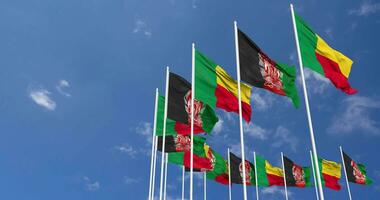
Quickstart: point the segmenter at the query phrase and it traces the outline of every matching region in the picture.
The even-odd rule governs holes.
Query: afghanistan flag
[[[334,190],[340,190],[341,188],[341,184],[340,186],[339,181],[341,177],[341,165],[342,164],[331,161],[319,158],[319,169],[322,175],[321,180],[322,178],[322,183],[324,186]]]
[[[219,154],[217,153],[209,147],[206,147],[206,152],[209,158],[211,158],[212,166],[212,168],[206,172],[206,175],[207,179],[211,179],[219,183],[226,185],[228,185],[229,181],[228,172],[228,168],[226,160]]]
[[[302,61],[305,66],[327,78],[339,89],[348,94],[355,94],[357,91],[349,85],[348,79],[353,61],[340,52],[332,48],[317,34],[308,26],[306,22],[301,19],[296,13],[295,18],[298,36],[299,44],[301,52]]]
[[[230,169],[231,179],[231,183],[242,184],[243,184],[243,172],[242,159],[236,156],[235,154],[231,153],[230,154]],[[245,159],[246,179],[245,177],[246,183],[246,185],[255,185],[255,178],[254,165],[248,161],[246,160]]]
[[[288,158],[284,156],[283,158],[284,160],[284,167],[285,171],[286,181],[287,186],[293,186],[302,188],[311,185],[310,180],[310,167],[302,167],[296,164],[291,160]]]
[[[239,57],[240,61],[240,72],[242,81],[243,81],[253,86],[263,88],[268,90],[274,93],[284,96],[288,96],[292,101],[295,107],[298,108],[299,106],[299,98],[296,87],[295,83],[296,77],[296,72],[295,68],[282,64],[276,62],[267,56],[247,35],[240,30],[238,30]]]
[[[198,99],[214,108],[217,107],[224,110],[228,112],[232,112],[239,113],[238,94],[238,86],[236,81],[220,66],[216,64],[198,51],[195,51],[195,87],[196,99]],[[252,111],[250,103],[251,88],[247,85],[243,83],[241,86],[241,92],[242,114],[244,119],[249,122],[251,118],[251,113]]]
[[[181,134],[190,134],[191,114],[191,84],[183,78],[176,74],[170,72],[169,79],[168,116],[172,120],[176,121],[176,130],[189,130]],[[194,128],[195,132],[203,132],[210,133],[217,122],[218,118],[215,113],[213,109],[208,105],[198,100],[194,100]]]
[[[196,145],[196,143],[194,143],[193,156],[193,169],[196,171],[205,171],[212,170],[213,168],[213,164],[209,154],[208,156],[208,150],[209,148],[207,144],[200,145]],[[182,152],[178,152],[168,153],[168,161],[171,163],[185,166],[185,168],[189,168],[190,170],[190,160],[191,152],[189,151],[186,151]]]
[[[191,139],[189,136],[179,135],[168,135],[170,136],[165,136],[165,152],[169,153],[172,152],[181,152],[190,151],[191,149]],[[198,137],[194,137],[194,146],[202,146],[205,144],[206,138],[196,136]],[[162,151],[163,136],[158,136],[157,151]]]
[[[284,186],[284,174],[282,169],[278,167],[274,167],[266,160],[260,156],[256,155],[256,161],[257,173],[258,185],[261,186],[271,186],[275,185],[280,186]]]
[[[348,179],[349,182],[351,182],[363,185],[367,185],[372,183],[372,180],[367,177],[366,170],[365,166],[361,164],[358,164],[353,160],[344,152],[343,151],[344,162],[347,174],[346,175]]]

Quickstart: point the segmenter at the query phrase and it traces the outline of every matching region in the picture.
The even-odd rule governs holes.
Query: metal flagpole
[[[156,128],[157,113],[158,97],[159,93],[158,92],[158,88],[156,88],[155,99],[154,119],[153,129],[152,138],[152,142],[151,159],[150,173],[149,186],[149,195],[148,199],[151,199],[152,193],[152,187],[153,171],[154,153],[155,142]]]
[[[319,166],[317,152],[314,135],[312,121],[309,105],[308,96],[303,69],[303,65],[300,48],[299,43],[297,30],[296,26],[295,17],[293,6],[294,5],[290,4],[291,11],[293,24],[294,33],[295,37],[298,56],[299,62],[299,64],[303,88],[304,96],[305,103],[306,107],[308,122],[309,127],[312,146],[313,158],[315,161],[316,168],[319,169]],[[319,193],[321,200],[324,200],[322,185],[320,177],[321,177],[320,172],[319,170],[316,170],[317,180],[318,185]]]
[[[282,165],[284,177],[284,182],[285,196],[286,200],[288,200],[287,184],[286,179],[286,175],[284,163],[284,159],[283,152],[281,152]]]
[[[342,147],[340,145],[339,149],[340,147],[340,151],[342,162],[343,167],[345,175],[345,176],[347,187],[348,192],[349,196],[349,199],[352,200],[352,198],[349,184],[347,174],[346,168],[343,155]]]
[[[166,195],[167,181],[167,175],[168,161],[168,153],[165,153],[165,171],[164,186],[164,200],[166,200]]]
[[[194,127],[194,107],[195,89],[195,45],[196,44],[192,43],[192,75],[191,80],[192,78],[191,97],[191,144],[190,163],[190,192],[189,190],[190,196],[190,200],[193,200],[193,152],[193,145]]]
[[[228,168],[229,184],[229,200],[232,200],[232,196],[231,185],[232,185],[231,180],[231,168],[230,164],[231,166],[230,161],[230,150],[228,147]]]
[[[207,184],[206,186],[207,182],[206,180],[207,176],[206,178],[206,172],[204,172],[204,200],[207,200]]]
[[[182,200],[184,200],[184,195],[185,191],[184,187],[185,181],[185,166],[182,166]]]
[[[155,184],[156,168],[157,152],[157,146],[158,138],[159,137],[155,136],[154,143],[155,144],[154,149],[154,157],[153,170],[152,185],[152,189],[151,198],[150,196],[151,200],[155,199],[154,198]]]
[[[256,153],[254,150],[253,154],[254,152],[254,163],[255,175],[255,179],[256,195],[256,200],[259,200],[259,196],[258,185],[258,175],[257,166],[256,157]]]
[[[169,67],[167,67],[166,70],[166,78],[165,97],[165,101],[164,112],[163,131],[162,147],[161,158],[161,167],[160,186],[160,191],[159,200],[163,200],[163,188],[164,170],[165,152],[165,142],[166,136],[165,138],[166,132],[166,124],[167,116],[168,102],[169,84]]]
[[[234,21],[235,42],[236,60],[237,75],[238,93],[239,116],[240,136],[242,160],[243,174],[243,190],[244,200],[247,200],[247,196],[246,177],[245,156],[244,143],[243,126],[241,97],[241,94],[240,68],[239,52],[238,37],[237,23],[238,22]]]
[[[317,200],[319,200],[318,189],[317,184],[315,170],[317,169],[315,169],[313,160],[312,151],[310,151],[310,157],[312,166],[313,176],[314,181],[315,189]]]

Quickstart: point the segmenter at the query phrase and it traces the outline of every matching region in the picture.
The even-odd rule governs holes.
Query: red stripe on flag
[[[325,182],[325,186],[331,189],[335,190],[339,190],[341,189],[341,185],[339,185],[338,180],[339,182],[339,178],[332,176],[331,176],[327,174],[322,174]]]
[[[284,178],[282,177],[270,174],[267,174],[268,182],[269,182],[269,186],[275,185],[280,186],[284,186]]]
[[[190,135],[191,131],[191,125],[187,124],[179,123],[181,122],[176,122],[175,125],[174,130],[175,128],[175,130],[178,134],[187,136]],[[196,134],[203,133],[204,131],[203,129],[199,127],[194,124],[194,134]]]

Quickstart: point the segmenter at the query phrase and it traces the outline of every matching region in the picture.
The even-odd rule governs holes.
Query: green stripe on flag
[[[260,156],[259,157],[256,153],[256,165],[257,173],[258,185],[261,186],[269,186],[269,182],[267,176],[266,167],[266,160]]]

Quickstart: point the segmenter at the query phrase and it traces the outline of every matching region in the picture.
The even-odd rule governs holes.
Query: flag
[[[295,83],[296,77],[296,72],[295,68],[282,64],[276,62],[267,56],[245,33],[238,29],[239,58],[240,60],[240,68],[241,80],[253,86],[266,89],[274,93],[284,96],[288,96],[292,101],[295,107],[298,108],[299,106],[299,98],[296,87]]]
[[[367,185],[372,183],[372,180],[368,178],[367,174],[366,173],[366,169],[364,165],[360,164],[357,163],[353,160],[344,152],[343,151],[344,162],[347,174],[346,175],[348,179],[349,182],[351,182],[363,185]]]
[[[190,151],[191,149],[191,139],[189,136],[179,135],[168,135],[170,136],[165,136],[165,152],[169,153],[172,152],[179,152]],[[194,146],[202,146],[205,144],[206,138],[197,136],[195,136],[194,139]],[[157,151],[162,151],[163,136],[158,136]]]
[[[214,63],[214,62],[198,51],[195,51],[195,77],[196,99],[200,100],[214,108],[216,107],[224,110],[228,112],[232,112],[239,113],[238,96],[238,86],[236,81],[220,66]],[[251,88],[242,82],[241,87],[241,96],[242,114],[244,119],[248,122],[250,121],[252,109],[250,103]]]
[[[186,128],[190,128],[191,120],[191,84],[186,80],[180,76],[171,72],[169,76],[168,113],[168,118],[181,123],[189,126],[182,127],[182,129]],[[213,109],[208,105],[202,102],[195,99],[194,102],[194,127],[197,127],[207,133],[210,133],[217,122],[218,118],[215,113]],[[190,132],[188,130],[188,135]]]
[[[194,143],[193,156],[193,169],[196,171],[207,171],[213,169],[213,164],[209,154],[208,156],[208,146],[207,144],[201,145],[196,145],[196,143]],[[189,168],[190,170],[190,160],[191,152],[189,151],[186,151],[182,152],[178,152],[168,153],[168,160],[170,163],[185,166],[185,168]]]
[[[278,167],[274,167],[266,160],[260,156],[256,155],[256,161],[257,173],[258,185],[263,186],[271,186],[275,185],[280,186],[284,186],[284,174],[282,169]]]
[[[341,184],[340,186],[339,181],[341,177],[341,165],[342,164],[331,161],[319,158],[319,169],[322,175],[321,180],[322,178],[322,183],[324,186],[334,190],[340,190],[341,188]]]
[[[283,157],[284,161],[284,169],[286,178],[286,182],[287,186],[293,186],[302,188],[311,185],[310,180],[310,167],[302,167],[296,164],[291,160],[285,156]]]
[[[347,94],[354,94],[358,91],[351,87],[348,81],[348,79],[353,61],[349,58],[340,52],[332,48],[317,34],[312,30],[308,24],[304,21],[295,13],[295,18],[298,36],[298,41],[301,53],[302,61],[304,66],[309,68],[314,71],[329,79],[335,86],[337,88],[341,90]]]
[[[208,148],[206,152],[209,158],[211,158],[212,164],[212,168],[206,172],[206,177],[207,179],[211,179],[219,183],[226,185],[228,185],[229,181],[228,171],[227,162],[222,156],[209,147]]]
[[[230,169],[231,179],[231,183],[242,184],[243,184],[243,172],[242,159],[236,156],[235,154],[231,153],[230,154]],[[246,160],[245,159],[245,164],[246,176],[245,181],[246,179],[246,185],[255,185],[255,178],[254,165],[250,162]]]

